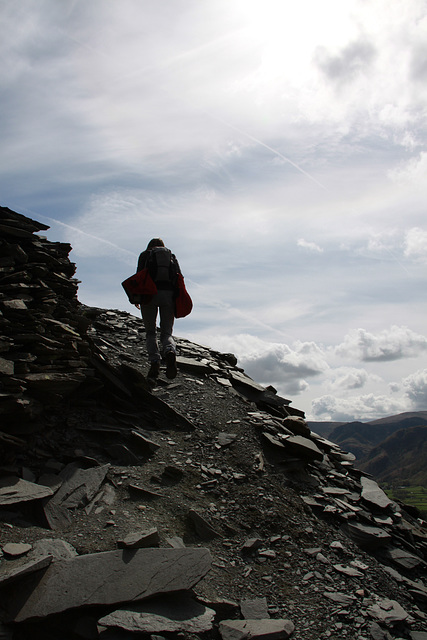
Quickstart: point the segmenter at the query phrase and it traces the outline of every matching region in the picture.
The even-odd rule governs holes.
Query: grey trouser
[[[146,344],[150,363],[160,361],[161,357],[157,340],[156,329],[156,322],[158,309],[160,313],[160,339],[163,356],[169,351],[176,352],[176,346],[172,336],[174,320],[174,292],[170,290],[158,290],[158,292],[151,300],[148,304],[141,304],[141,311],[146,333]]]

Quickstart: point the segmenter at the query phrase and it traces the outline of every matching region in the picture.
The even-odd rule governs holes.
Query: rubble
[[[375,481],[354,467],[355,456],[311,431],[300,411],[270,387],[265,388],[249,378],[231,356],[177,337],[179,374],[172,383],[162,372],[156,383],[148,382],[143,328],[140,319],[122,311],[90,308],[78,302],[74,265],[68,260],[69,245],[50,242],[38,234],[47,227],[4,208],[0,208],[0,412],[3,420],[0,429],[0,635],[11,640],[98,637],[107,638],[165,634],[169,638],[196,636],[205,638],[293,638],[301,640],[392,638],[423,638],[427,624],[427,531],[420,518],[389,499]]]

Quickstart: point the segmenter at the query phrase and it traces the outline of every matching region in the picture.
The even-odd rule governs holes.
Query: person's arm
[[[137,272],[141,271],[146,265],[147,251],[145,251],[141,253],[138,260],[137,268]]]

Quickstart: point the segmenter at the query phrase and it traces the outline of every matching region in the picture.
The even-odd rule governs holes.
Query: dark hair
[[[155,247],[164,247],[165,245],[162,239],[160,238],[154,238],[150,240],[147,246],[147,250],[149,250]]]

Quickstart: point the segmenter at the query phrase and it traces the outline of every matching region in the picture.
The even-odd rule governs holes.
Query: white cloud
[[[404,358],[417,357],[423,352],[427,350],[427,337],[417,334],[405,326],[391,326],[391,327],[376,334],[371,333],[361,328],[353,331],[346,336],[343,343],[337,346],[335,350],[338,356],[350,358],[356,358],[366,362],[383,361],[391,361]]]
[[[269,342],[248,334],[242,334],[231,337],[214,335],[206,336],[210,345],[223,352],[232,352],[237,356],[239,364],[250,377],[262,384],[275,386],[280,393],[298,395],[302,392],[307,390],[309,385],[306,379],[316,378],[328,369],[324,351],[313,342],[295,342],[291,347],[286,344]]]
[[[330,370],[328,377],[329,380],[328,385],[333,392],[342,393],[343,391],[363,388],[370,382],[376,382],[380,380],[379,376],[374,376],[364,369],[361,369],[353,367],[338,367],[338,368]]]
[[[400,186],[407,186],[413,189],[425,190],[425,177],[427,173],[427,152],[422,151],[418,155],[403,163],[399,166],[390,170],[389,175],[392,180],[397,182]]]
[[[403,387],[407,396],[411,400],[414,410],[427,410],[427,368],[416,372],[407,377],[403,381]]]
[[[319,245],[314,242],[306,241],[306,240],[302,238],[298,240],[297,245],[300,247],[308,249],[308,250],[320,253],[324,252],[323,251],[323,250]]]
[[[376,419],[380,416],[394,415],[402,412],[410,410],[410,404],[403,399],[394,399],[389,396],[376,396],[372,394],[358,396],[354,396],[347,398],[337,398],[331,395],[327,395],[314,399],[311,407],[316,420],[349,421],[359,420],[364,422]]]
[[[427,263],[427,230],[419,228],[412,228],[406,233],[405,240],[405,248],[404,252],[406,257],[415,259],[423,263]]]

